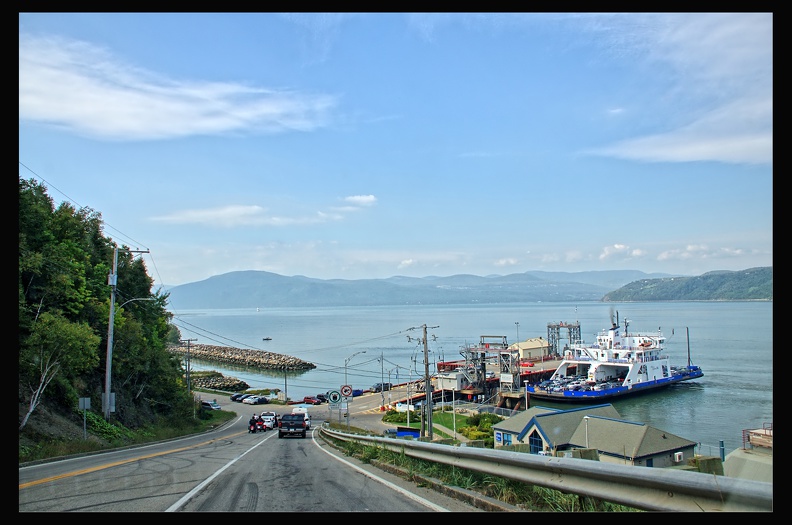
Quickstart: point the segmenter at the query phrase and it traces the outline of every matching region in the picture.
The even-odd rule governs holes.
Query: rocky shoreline
[[[260,350],[251,350],[228,347],[198,344],[188,346],[169,346],[169,351],[177,354],[186,355],[189,348],[190,356],[198,359],[241,366],[272,370],[307,370],[316,368],[315,364],[291,356]]]

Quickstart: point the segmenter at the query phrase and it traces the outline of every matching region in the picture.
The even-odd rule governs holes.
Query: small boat
[[[618,314],[610,329],[601,331],[597,336],[596,344],[574,343],[565,351],[563,359],[550,378],[535,385],[526,385],[526,392],[532,399],[560,402],[597,403],[606,400],[650,391],[684,381],[702,378],[704,373],[699,366],[691,364],[688,336],[688,362],[686,367],[672,367],[668,356],[663,355],[665,339],[661,332],[639,333],[629,331],[629,321],[625,320],[622,333],[619,325]]]
[[[265,337],[264,336],[263,341],[271,341],[272,339],[272,337]]]

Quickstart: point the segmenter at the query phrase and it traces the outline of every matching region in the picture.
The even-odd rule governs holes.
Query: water
[[[539,336],[547,338],[547,323],[580,321],[582,339],[592,343],[597,332],[610,326],[611,313],[618,311],[620,322],[627,318],[633,331],[652,331],[661,328],[667,340],[666,349],[673,365],[687,365],[688,348],[687,329],[690,335],[690,355],[692,363],[703,367],[704,378],[674,385],[665,390],[612,402],[624,419],[644,422],[654,427],[701,444],[700,453],[718,455],[721,440],[727,453],[742,446],[742,429],[760,428],[773,420],[773,310],[771,302],[608,303],[533,303],[502,305],[404,306],[199,310],[176,311],[174,322],[181,330],[183,339],[195,339],[194,343],[265,350],[297,357],[317,365],[316,369],[303,372],[268,372],[192,360],[192,370],[214,370],[246,381],[252,388],[280,388],[292,399],[338,389],[345,383],[364,390],[379,382],[399,383],[424,376],[422,332],[426,324],[431,372],[438,361],[462,359],[461,348],[478,342],[481,335],[506,336],[509,343]],[[570,405],[535,401],[535,405],[571,409]]]

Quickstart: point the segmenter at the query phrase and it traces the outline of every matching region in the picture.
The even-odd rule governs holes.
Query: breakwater
[[[172,346],[168,349],[173,353],[186,355],[189,349],[190,357],[203,360],[270,370],[308,370],[316,368],[315,364],[290,356],[267,351],[242,349],[231,347],[198,344],[188,346]]]

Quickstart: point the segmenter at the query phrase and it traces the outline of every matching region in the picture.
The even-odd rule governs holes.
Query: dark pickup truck
[[[293,413],[291,414],[285,414],[281,416],[278,422],[278,437],[282,438],[289,435],[298,435],[304,439],[306,436],[308,425],[305,415],[301,413]]]

